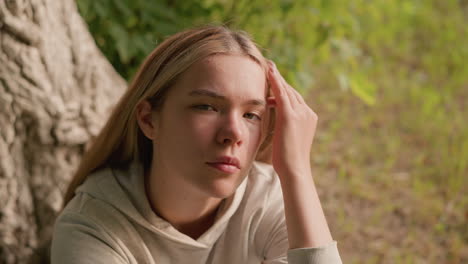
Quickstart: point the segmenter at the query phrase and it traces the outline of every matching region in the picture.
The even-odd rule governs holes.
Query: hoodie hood
[[[196,240],[180,232],[176,229],[168,222],[157,215],[152,210],[146,195],[145,188],[143,167],[140,162],[132,162],[128,168],[124,169],[119,169],[106,167],[90,174],[84,183],[76,189],[75,194],[85,193],[94,198],[102,201],[118,210],[132,222],[145,228],[149,231],[170,240],[187,246],[206,249],[211,247],[225,230],[231,217],[236,211],[243,198],[246,188],[248,176],[246,177],[236,190],[233,195],[223,200],[215,218],[215,223],[202,235]]]

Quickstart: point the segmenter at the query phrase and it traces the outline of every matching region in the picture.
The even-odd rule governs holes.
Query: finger
[[[291,86],[289,85],[282,75],[279,76],[281,76],[281,80],[283,84],[283,85],[288,92],[288,94],[292,97],[290,98],[294,98],[294,104],[305,104],[305,102],[301,95]]]
[[[279,84],[279,89],[280,89],[283,96],[283,103],[285,103],[289,109],[293,109],[293,106],[298,102],[296,102],[293,94],[289,91],[288,90],[287,84],[284,80],[284,79],[281,75],[275,64],[273,62],[273,74],[274,76],[277,80]]]
[[[301,104],[300,100],[297,97],[295,93],[295,89],[290,86],[289,84],[285,83],[284,82],[284,86],[289,96],[291,103],[293,107],[299,105],[297,104]]]
[[[304,99],[302,95],[295,89],[293,87],[289,86],[294,93],[298,102],[301,104],[306,104]]]
[[[279,87],[281,84],[277,78],[275,78],[274,73],[274,67],[270,62],[269,66],[270,65],[268,73],[268,81],[270,85],[270,87],[272,91],[273,96],[278,100],[275,101],[279,104],[282,104],[281,100],[282,96],[282,92],[283,92]]]
[[[275,70],[275,66],[271,61],[270,63],[269,78],[273,94],[275,98],[276,105],[280,108],[286,107],[287,108],[291,108],[289,100],[285,90],[282,83]]]

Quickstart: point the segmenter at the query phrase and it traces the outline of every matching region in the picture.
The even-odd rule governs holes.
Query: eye
[[[243,116],[245,116],[249,119],[254,119],[261,120],[260,116],[256,114],[252,113],[247,113]]]
[[[204,104],[205,105],[198,105],[192,106],[195,108],[201,110],[212,111],[216,111],[216,110],[213,106]]]

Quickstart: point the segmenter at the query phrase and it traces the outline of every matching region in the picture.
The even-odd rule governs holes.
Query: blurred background
[[[155,1],[141,0],[77,0],[79,10],[100,48],[120,74],[129,81],[144,58],[166,37],[188,27],[210,23],[224,24],[232,28],[247,31],[260,46],[265,56],[274,60],[291,85],[303,94],[311,107],[319,116],[319,124],[312,150],[314,176],[333,236],[337,241],[344,263],[468,263],[468,0],[355,0],[349,1],[327,0],[284,0],[280,1],[248,0]]]

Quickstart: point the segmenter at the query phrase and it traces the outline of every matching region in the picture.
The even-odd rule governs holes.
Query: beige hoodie
[[[59,216],[55,222],[51,256],[53,264],[63,263],[72,264],[84,263],[149,264],[184,263],[257,264],[263,263],[276,264],[282,263],[301,264],[341,264],[336,241],[319,248],[305,248],[288,250],[287,234],[281,188],[279,180],[271,165],[255,161],[248,175],[232,196],[224,200],[213,225],[201,236],[196,240],[178,231],[169,223],[154,213],[151,209],[145,193],[142,166],[138,163],[133,163],[127,170],[106,168],[89,175],[85,183],[76,190],[76,194]]]

